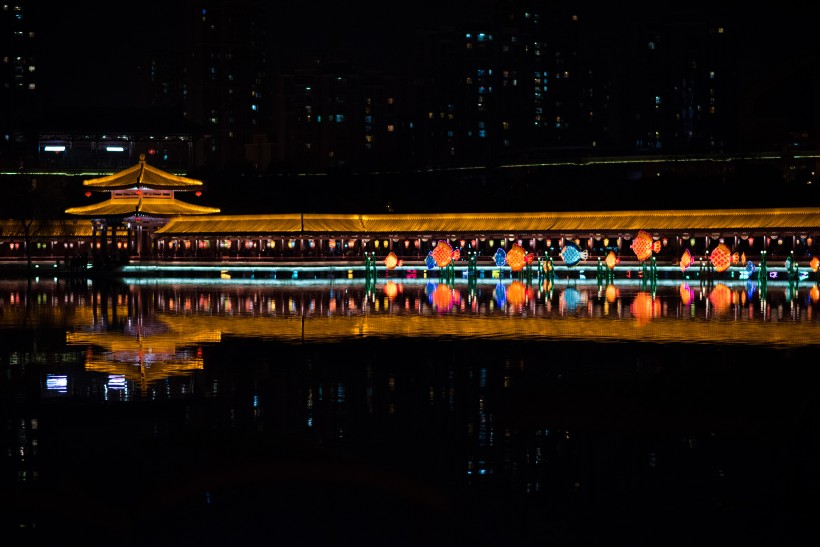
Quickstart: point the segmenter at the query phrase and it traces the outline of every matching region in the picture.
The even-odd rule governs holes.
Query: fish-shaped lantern
[[[753,261],[749,260],[746,264],[746,271],[749,276],[750,276],[756,272],[757,268]]]
[[[437,265],[442,268],[447,266],[453,260],[453,248],[449,243],[441,239],[432,251],[432,255]]]
[[[494,261],[496,265],[500,267],[505,265],[506,261],[506,252],[502,248],[498,248],[494,256]]]
[[[714,267],[716,272],[722,272],[727,270],[731,263],[731,251],[724,243],[720,243],[711,253],[710,260]]]
[[[567,242],[559,254],[568,267],[572,267],[579,263],[582,260],[586,260],[588,257],[588,251],[584,250],[582,251],[578,245],[573,242]]]
[[[618,263],[619,262],[618,257],[614,251],[610,250],[605,259],[605,264],[609,270],[613,270]]]
[[[428,269],[432,269],[436,267],[436,261],[433,255],[432,251],[430,251],[425,259],[425,263]]]
[[[820,259],[816,256],[811,259],[810,264],[811,269],[815,272],[817,272],[820,267]]]
[[[661,250],[661,242],[653,239],[651,235],[641,229],[633,240],[630,246],[638,259],[638,260],[642,262],[650,258],[653,252],[656,253]]]
[[[511,246],[509,251],[506,255],[506,261],[512,271],[516,272],[522,270],[526,264],[526,251],[519,245],[516,243]]]
[[[680,267],[682,272],[684,272],[694,263],[694,259],[690,253],[689,249],[685,249],[680,260]]]
[[[398,259],[394,252],[390,251],[383,261],[387,269],[390,270],[394,269],[398,264]]]

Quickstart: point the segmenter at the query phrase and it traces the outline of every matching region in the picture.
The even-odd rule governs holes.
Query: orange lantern
[[[738,252],[736,252],[732,254],[732,264],[735,265],[739,264],[740,260],[740,256]]]
[[[729,268],[731,261],[731,251],[724,243],[720,243],[711,253],[710,260],[715,268],[715,272],[723,272]]]
[[[606,255],[605,263],[609,270],[613,270],[615,266],[616,266],[618,262],[618,257],[611,249],[607,256]]]
[[[506,260],[512,271],[521,271],[526,264],[526,251],[521,246],[516,243],[514,243],[506,255]]]
[[[690,253],[689,249],[685,249],[680,261],[680,267],[682,272],[686,271],[694,262],[694,259]]]
[[[810,266],[813,271],[816,272],[820,269],[820,258],[816,257],[815,255],[810,262]]]
[[[394,269],[398,263],[398,259],[394,252],[391,251],[384,259],[383,261],[387,269],[390,270]]]
[[[453,249],[446,241],[440,240],[432,252],[432,255],[436,263],[440,267],[445,267],[452,261],[453,255]]]

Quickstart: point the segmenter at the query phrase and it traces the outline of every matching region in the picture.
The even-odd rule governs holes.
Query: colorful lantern
[[[579,263],[582,260],[586,260],[588,257],[588,251],[582,251],[578,245],[572,242],[567,242],[559,254],[568,267],[572,267]]]
[[[496,265],[500,267],[505,265],[506,261],[506,252],[502,248],[498,248],[494,256],[494,261]]]
[[[450,244],[444,240],[440,240],[436,246],[432,251],[432,255],[437,265],[442,268],[447,266],[453,260],[453,250]]]
[[[690,253],[689,249],[685,249],[680,260],[680,267],[682,272],[684,272],[694,263],[694,259]]]
[[[731,263],[731,251],[724,243],[720,243],[711,253],[710,260],[714,267],[716,272],[722,272],[728,269]]]
[[[653,240],[652,236],[641,229],[633,240],[630,246],[638,259],[638,260],[642,262],[651,257],[652,253],[656,253],[660,251],[661,247],[660,241]]]
[[[810,264],[811,269],[815,272],[817,272],[820,267],[820,259],[816,256],[811,259]]]
[[[516,243],[514,243],[506,255],[506,261],[512,271],[519,271],[523,269],[526,264],[526,251],[521,246]]]
[[[732,264],[735,265],[739,264],[740,262],[740,256],[738,252],[734,252],[732,255]]]
[[[609,270],[613,270],[618,263],[618,258],[614,251],[610,250],[610,251],[606,257],[605,262],[606,265]]]
[[[398,264],[398,259],[394,252],[391,251],[384,259],[383,261],[387,269],[390,270],[394,269]]]

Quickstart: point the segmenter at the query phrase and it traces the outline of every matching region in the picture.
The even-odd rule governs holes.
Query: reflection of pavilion
[[[203,368],[203,360],[198,346],[204,343],[216,343],[221,341],[221,333],[212,329],[173,328],[161,321],[154,320],[145,326],[140,320],[136,327],[119,331],[71,331],[66,334],[66,341],[68,345],[89,347],[85,365],[86,370],[124,376],[126,380],[138,383],[143,389],[154,382],[173,376],[189,375]]]
[[[85,195],[90,196],[91,191],[110,192],[110,198],[101,202],[85,206],[68,208],[65,213],[90,217],[92,222],[92,249],[104,257],[119,255],[153,256],[151,234],[158,228],[165,225],[170,217],[178,215],[198,215],[218,213],[220,209],[187,203],[176,199],[175,192],[196,190],[204,184],[198,180],[171,174],[148,165],[145,161],[145,156],[141,154],[139,164],[109,176],[85,180],[83,184],[90,190]]]

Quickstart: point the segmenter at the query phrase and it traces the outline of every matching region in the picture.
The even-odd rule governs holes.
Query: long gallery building
[[[773,258],[791,254],[801,260],[814,256],[820,225],[820,208],[666,210],[636,211],[419,214],[337,214],[303,213],[260,215],[221,215],[218,208],[191,204],[176,198],[178,192],[198,192],[201,181],[164,172],[147,164],[143,155],[138,164],[113,175],[84,181],[87,197],[96,192],[105,198],[93,204],[66,209],[69,219],[32,221],[0,220],[0,258],[51,257],[57,258],[118,256],[129,261],[182,260],[277,260],[312,259],[361,261],[365,252],[379,259],[392,251],[402,260],[424,259],[440,240],[447,240],[453,247],[489,260],[498,249],[517,243],[534,255],[557,257],[568,240],[589,251],[590,258],[604,256],[612,250],[626,261],[636,257],[630,248],[631,241],[641,230],[660,242],[657,261],[675,263],[687,248],[693,256],[703,256],[722,242],[734,252],[752,257],[765,250]]]

